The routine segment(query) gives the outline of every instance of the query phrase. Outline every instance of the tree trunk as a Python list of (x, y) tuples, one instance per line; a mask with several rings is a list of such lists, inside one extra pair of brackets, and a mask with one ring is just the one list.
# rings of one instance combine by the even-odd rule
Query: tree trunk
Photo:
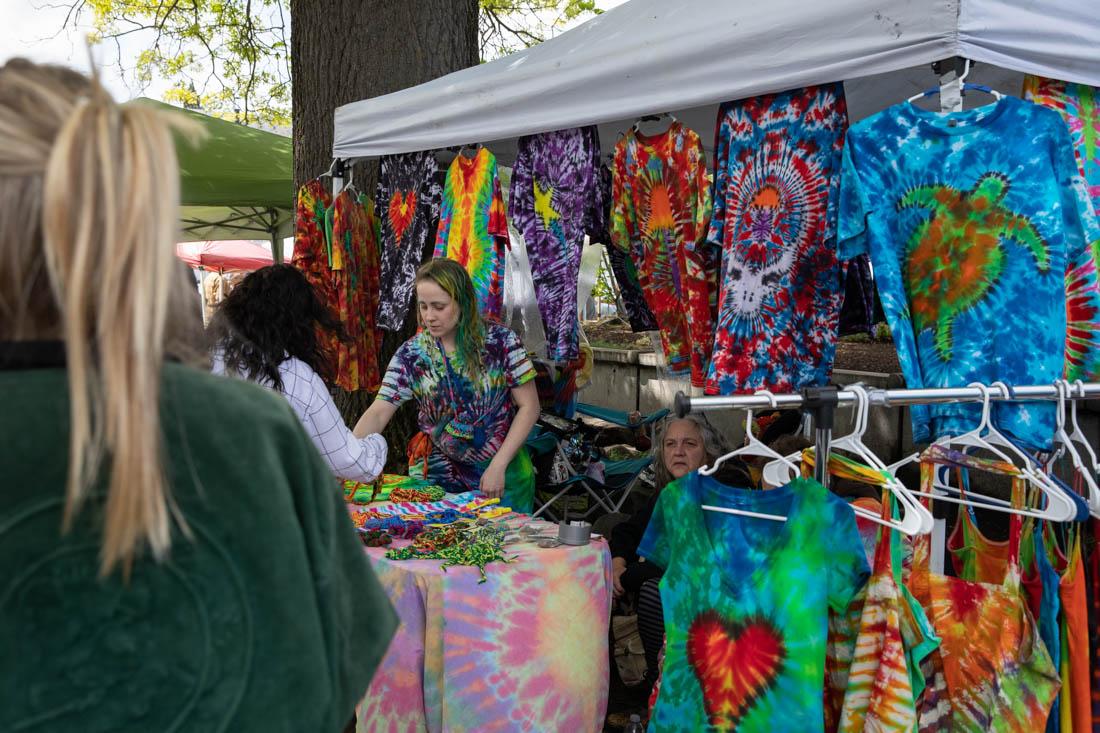
[[(292, 34), (292, 107), (295, 186), (300, 186), (328, 168), (331, 163), (334, 111), (340, 105), (397, 91), (479, 63), (477, 0), (291, 0)], [(390, 446), (389, 470), (405, 463), (405, 446), (416, 428), (414, 406), (406, 405), (395, 416), (385, 434)], [(368, 392), (347, 393), (336, 389), (333, 395), (346, 421), (352, 425), (372, 399)], [(415, 318), (408, 318), (403, 332), (385, 335), (378, 361), (383, 370), (399, 345), (415, 332)], [(355, 170), (356, 185), (364, 192), (373, 192), (378, 162), (370, 161)]]

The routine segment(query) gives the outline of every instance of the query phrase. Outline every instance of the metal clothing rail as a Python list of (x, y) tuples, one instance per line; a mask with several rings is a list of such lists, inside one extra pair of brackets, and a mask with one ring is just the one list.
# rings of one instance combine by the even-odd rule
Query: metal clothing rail
[[(679, 391), (674, 402), (674, 413), (680, 417), (694, 411), (771, 408), (791, 409), (799, 408), (811, 415), (814, 421), (816, 456), (828, 455), (836, 408), (841, 405), (856, 404), (858, 395), (853, 390), (829, 386), (805, 388), (798, 394), (773, 394), (765, 392), (743, 395), (700, 397), (691, 397)], [(987, 387), (973, 387), (929, 389), (865, 389), (870, 405), (888, 407), (925, 404), (995, 401), (1025, 401), (1058, 400), (1060, 395), (1056, 385), (1007, 386), (1001, 382)], [(1100, 383), (1085, 383), (1080, 381), (1068, 385), (1067, 400), (1100, 399)], [(827, 461), (815, 461), (815, 479), (824, 485), (828, 485)]]

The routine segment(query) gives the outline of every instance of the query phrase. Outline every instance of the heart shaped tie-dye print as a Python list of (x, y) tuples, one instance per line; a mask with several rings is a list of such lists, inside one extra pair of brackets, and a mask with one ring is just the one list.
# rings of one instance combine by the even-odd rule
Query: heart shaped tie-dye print
[(777, 678), (785, 657), (785, 649), (780, 633), (772, 624), (760, 617), (736, 624), (712, 609), (697, 616), (690, 626), (687, 641), (688, 660), (702, 687), (704, 703), (710, 723), (717, 730), (735, 730), (739, 722)]
[(408, 191), (403, 194), (399, 190), (394, 192), (389, 204), (388, 211), (389, 220), (393, 229), (395, 241), (399, 243), (403, 242), (405, 233), (412, 222), (416, 208), (417, 195), (415, 191)]

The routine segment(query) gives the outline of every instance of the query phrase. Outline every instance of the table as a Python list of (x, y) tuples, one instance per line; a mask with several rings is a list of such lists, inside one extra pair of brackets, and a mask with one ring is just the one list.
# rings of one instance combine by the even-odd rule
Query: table
[(357, 733), (494, 733), (567, 731), (571, 732), (602, 731), (608, 688), (608, 627), (612, 597), (611, 557), (605, 540), (594, 540), (587, 546), (543, 549), (529, 543), (508, 545), (510, 563), (493, 562), (486, 567), (487, 581), (481, 585), (477, 567), (451, 567), (443, 572), (440, 560), (386, 560), (384, 548), (365, 548), (378, 576), (400, 618), (399, 627), (366, 695), (357, 708)]

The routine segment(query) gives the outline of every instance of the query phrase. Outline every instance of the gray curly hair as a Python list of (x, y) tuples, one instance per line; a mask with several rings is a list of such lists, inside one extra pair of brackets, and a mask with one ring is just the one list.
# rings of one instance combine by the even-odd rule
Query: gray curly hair
[(690, 413), (681, 418), (674, 415), (669, 415), (662, 419), (657, 427), (652, 451), (655, 469), (655, 488), (660, 490), (673, 479), (664, 462), (663, 453), (663, 444), (665, 435), (671, 424), (680, 420), (688, 421), (694, 424), (701, 435), (706, 457), (703, 465), (710, 465), (719, 457), (731, 450), (723, 436), (707, 419), (703, 413)]

